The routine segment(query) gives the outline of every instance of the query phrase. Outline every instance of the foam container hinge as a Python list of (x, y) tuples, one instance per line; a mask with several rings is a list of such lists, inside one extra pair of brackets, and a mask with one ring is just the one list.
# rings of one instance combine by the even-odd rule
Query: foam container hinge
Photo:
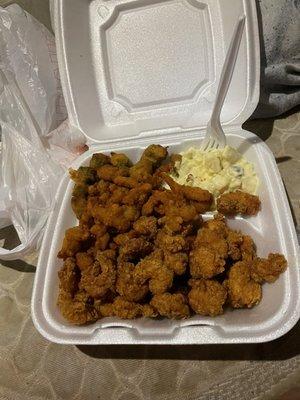
[[(228, 144), (238, 149), (255, 167), (260, 179), (259, 195), (262, 202), (262, 211), (255, 217), (229, 219), (229, 226), (251, 235), (257, 245), (259, 256), (266, 256), (270, 252), (281, 252), (287, 257), (289, 268), (273, 285), (263, 284), (263, 299), (259, 305), (250, 310), (226, 310), (224, 315), (213, 318), (197, 316), (182, 321), (141, 319), (123, 320), (116, 318), (105, 318), (87, 326), (73, 326), (64, 320), (56, 305), (58, 290), (58, 272), (62, 265), (57, 256), (66, 229), (77, 224), (70, 205), (73, 184), (67, 175), (63, 179), (58, 190), (41, 248), (32, 297), (32, 316), (34, 324), (43, 336), (52, 341), (67, 344), (184, 344), (264, 342), (277, 338), (292, 328), (299, 318), (300, 308), (299, 283), (299, 248), (290, 209), (282, 181), (272, 153), (257, 136), (242, 129), (241, 125), (252, 113), (258, 103), (259, 73), (259, 49), (255, 1), (233, 0), (229, 3), (221, 0), (100, 0), (55, 0), (54, 18), (60, 70), (70, 121), (85, 133), (91, 145), (90, 150), (77, 159), (73, 167), (86, 166), (94, 152), (125, 151), (133, 161), (137, 161), (144, 148), (153, 142), (169, 146), (169, 153), (178, 152), (190, 147), (200, 145), (212, 107), (223, 60), (237, 18), (242, 14), (246, 14), (246, 26), (232, 82), (222, 114), (222, 123), (227, 134)], [(212, 218), (209, 212), (205, 218)]]

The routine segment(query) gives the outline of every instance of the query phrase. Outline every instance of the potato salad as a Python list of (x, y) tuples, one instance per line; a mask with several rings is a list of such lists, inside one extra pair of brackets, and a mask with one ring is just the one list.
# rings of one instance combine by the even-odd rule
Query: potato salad
[(240, 190), (251, 194), (255, 194), (259, 184), (259, 180), (252, 164), (245, 159), (238, 151), (231, 147), (227, 146), (225, 148), (208, 151), (204, 151), (193, 147), (181, 153), (182, 159), (176, 162), (174, 171), (172, 174), (173, 179), (180, 184), (198, 187), (205, 189), (212, 193), (215, 199), (222, 194)]

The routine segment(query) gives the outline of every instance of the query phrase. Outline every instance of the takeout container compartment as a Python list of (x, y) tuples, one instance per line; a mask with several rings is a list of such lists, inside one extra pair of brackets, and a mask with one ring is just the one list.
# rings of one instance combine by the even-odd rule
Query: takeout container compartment
[[(55, 0), (55, 29), (60, 70), (70, 121), (85, 133), (90, 143), (90, 150), (77, 159), (72, 168), (87, 164), (94, 152), (124, 151), (134, 162), (138, 160), (144, 148), (153, 142), (168, 146), (170, 153), (179, 152), (193, 145), (199, 147), (210, 114), (225, 53), (236, 21), (243, 12), (246, 16), (246, 26), (232, 82), (222, 115), (222, 122), (227, 134), (228, 144), (236, 148), (254, 165), (260, 180), (259, 194), (263, 208), (257, 216), (249, 218), (238, 217), (228, 220), (229, 226), (251, 235), (257, 246), (259, 256), (266, 256), (270, 252), (285, 253), (290, 267), (274, 284), (263, 284), (263, 298), (259, 305), (250, 310), (226, 310), (224, 315), (213, 318), (197, 316), (181, 321), (166, 320), (105, 318), (87, 326), (74, 326), (64, 320), (56, 305), (58, 290), (58, 272), (62, 265), (57, 256), (66, 229), (77, 224), (70, 205), (73, 184), (67, 175), (63, 179), (58, 190), (54, 207), (48, 222), (39, 258), (32, 299), (32, 315), (35, 326), (48, 340), (68, 344), (186, 344), (260, 342), (272, 340), (288, 331), (298, 321), (300, 309), (299, 297), (299, 250), (294, 226), (285, 191), (273, 155), (266, 145), (253, 134), (242, 129), (241, 125), (252, 113), (258, 103), (259, 71), (259, 49), (255, 5), (254, 1), (233, 0), (228, 8), (224, 1), (170, 0), (115, 0), (111, 1), (87, 0)], [(208, 212), (205, 218), (213, 218)]]

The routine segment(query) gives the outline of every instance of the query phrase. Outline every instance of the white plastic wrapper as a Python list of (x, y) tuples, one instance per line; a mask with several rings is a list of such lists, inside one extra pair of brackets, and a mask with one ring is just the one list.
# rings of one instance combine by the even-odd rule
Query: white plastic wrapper
[(70, 127), (67, 121), (63, 122), (67, 117), (59, 79), (54, 38), (48, 30), (16, 4), (6, 8), (0, 8), (0, 121), (2, 132), (0, 188), (0, 228), (13, 223), (22, 244), (12, 250), (0, 249), (0, 259), (17, 259), (37, 249), (43, 234), (45, 225), (53, 205), (54, 197), (62, 175), (71, 162), (84, 150), (85, 139), (81, 132)]

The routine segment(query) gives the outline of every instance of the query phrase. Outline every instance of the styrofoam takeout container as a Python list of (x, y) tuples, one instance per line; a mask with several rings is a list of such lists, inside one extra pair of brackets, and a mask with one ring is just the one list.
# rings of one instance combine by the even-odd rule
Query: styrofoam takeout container
[(259, 73), (259, 49), (255, 2), (236, 0), (227, 1), (221, 0), (55, 0), (55, 28), (60, 69), (70, 121), (85, 133), (91, 144), (91, 149), (77, 160), (74, 166), (87, 165), (94, 151), (125, 151), (133, 161), (137, 160), (145, 147), (151, 143), (158, 143), (169, 146), (170, 153), (180, 151), (193, 145), (199, 145), (209, 118), (226, 49), (231, 37), (235, 23), (241, 14), (246, 14), (246, 26), (232, 82), (222, 115), (223, 125), (227, 133), (228, 143), (239, 150), (255, 167), (260, 179), (259, 195), (262, 202), (262, 210), (257, 216), (249, 218), (236, 218), (229, 221), (229, 225), (251, 235), (257, 245), (259, 256), (266, 256), (270, 252), (281, 252), (287, 257), (289, 268), (275, 283), (263, 285), (263, 299), (259, 305), (250, 310), (226, 311), (224, 315), (213, 318), (197, 316), (182, 321), (141, 319), (128, 321), (115, 318), (106, 318), (87, 326), (74, 326), (66, 322), (57, 310), (58, 278), (57, 273), (63, 264), (56, 256), (61, 245), (65, 230), (77, 223), (70, 206), (70, 201), (73, 184), (66, 174), (57, 192), (55, 205), (48, 222), (37, 269), (32, 302), (32, 317), (37, 329), (50, 341), (69, 344), (185, 344), (261, 342), (272, 340), (286, 333), (299, 319), (299, 249), (287, 197), (272, 153), (260, 139), (240, 127), (251, 114), (258, 103)]

